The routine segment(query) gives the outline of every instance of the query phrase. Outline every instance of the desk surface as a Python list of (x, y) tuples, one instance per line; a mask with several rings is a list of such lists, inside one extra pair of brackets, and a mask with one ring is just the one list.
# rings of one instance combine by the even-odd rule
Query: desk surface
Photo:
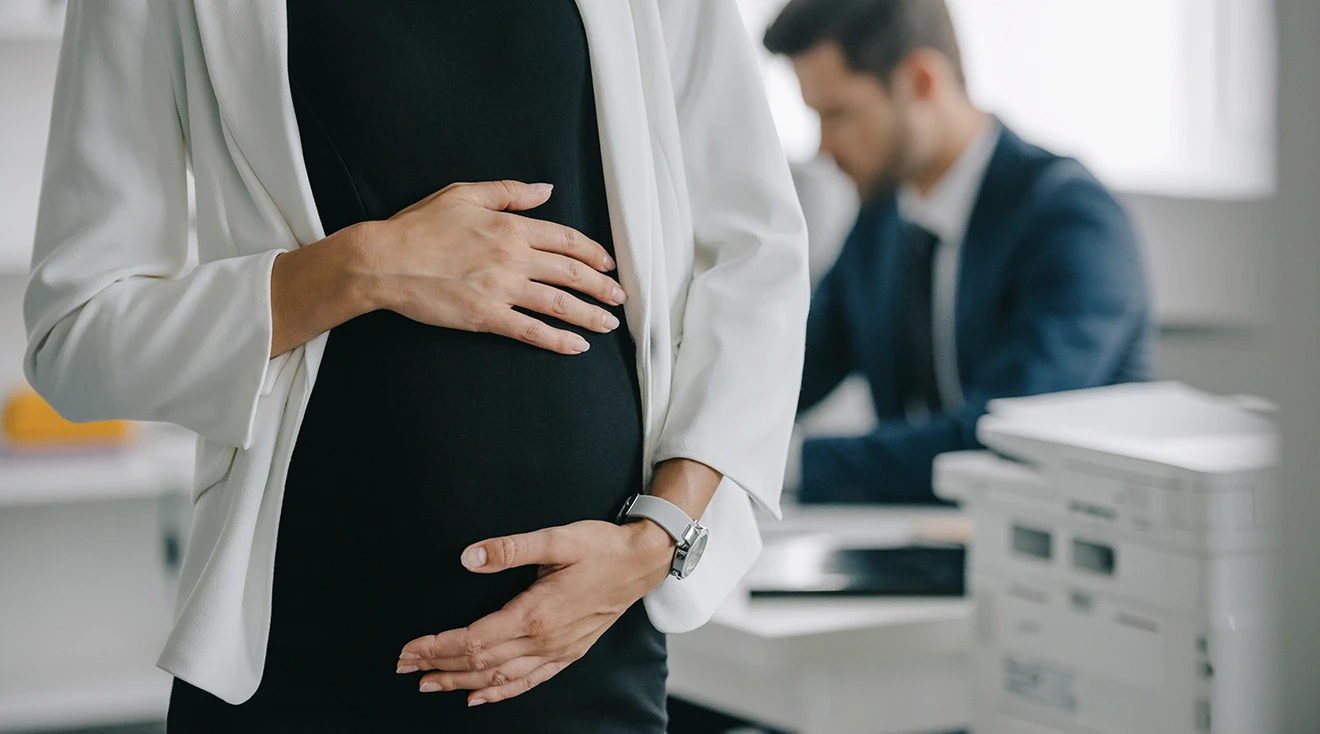
[(868, 545), (905, 542), (919, 535), (934, 537), (967, 537), (971, 525), (966, 515), (957, 509), (943, 506), (879, 506), (855, 505), (811, 506), (789, 505), (784, 507), (783, 520), (775, 521), (762, 516), (761, 530), (764, 539), (769, 542), (779, 538), (818, 534), (828, 535), (841, 545)]
[[(775, 725), (803, 731), (947, 731), (964, 725), (969, 707), (965, 677), (970, 643), (970, 604), (965, 600), (906, 598), (848, 598), (752, 599), (737, 590), (705, 626), (688, 634), (670, 635), (670, 690), (681, 697)], [(793, 508), (785, 512), (785, 521), (763, 527), (767, 543), (782, 537), (825, 534), (841, 545), (905, 542), (918, 533), (947, 535), (965, 525), (958, 512), (947, 509), (897, 509), (866, 507)]]
[[(753, 600), (739, 590), (718, 611), (712, 621), (720, 626), (767, 639), (783, 639), (878, 627), (903, 627), (966, 620), (969, 604), (963, 599), (892, 598), (778, 598)], [(786, 538), (809, 536), (827, 537), (835, 545), (860, 547), (908, 542), (920, 534), (942, 534), (955, 531), (967, 522), (958, 511), (941, 508), (896, 509), (846, 506), (813, 508), (795, 507), (786, 509), (784, 521), (763, 524), (763, 536), (768, 544)]]
[[(759, 639), (763, 644), (780, 646), (842, 633), (885, 633), (910, 634), (917, 628), (965, 629), (970, 607), (965, 599), (819, 597), (750, 599), (744, 591), (738, 589), (715, 614), (710, 624), (683, 637), (705, 637), (715, 631), (721, 642), (731, 632)], [(965, 522), (959, 512), (942, 508), (896, 509), (850, 506), (823, 508), (787, 508), (783, 522), (768, 522), (762, 529), (767, 543), (786, 538), (813, 535), (827, 536), (838, 545), (853, 546), (906, 542), (927, 529), (946, 529)]]

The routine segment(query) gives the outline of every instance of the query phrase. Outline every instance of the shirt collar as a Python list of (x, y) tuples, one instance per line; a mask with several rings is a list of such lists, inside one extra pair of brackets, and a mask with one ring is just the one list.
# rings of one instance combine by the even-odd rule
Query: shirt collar
[(934, 234), (944, 242), (960, 243), (964, 235), (986, 171), (1001, 134), (1001, 125), (991, 116), (987, 115), (976, 134), (953, 165), (927, 195), (923, 197), (912, 185), (904, 184), (899, 188), (898, 197), (899, 214), (905, 221), (921, 226)]

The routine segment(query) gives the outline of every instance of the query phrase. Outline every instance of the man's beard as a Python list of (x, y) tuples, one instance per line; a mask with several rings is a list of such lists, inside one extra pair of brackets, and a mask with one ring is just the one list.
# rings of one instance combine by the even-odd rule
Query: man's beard
[(912, 144), (913, 136), (909, 126), (901, 123), (895, 131), (889, 150), (889, 156), (876, 175), (869, 180), (858, 184), (860, 198), (864, 201), (873, 201), (893, 194), (913, 171), (915, 152)]

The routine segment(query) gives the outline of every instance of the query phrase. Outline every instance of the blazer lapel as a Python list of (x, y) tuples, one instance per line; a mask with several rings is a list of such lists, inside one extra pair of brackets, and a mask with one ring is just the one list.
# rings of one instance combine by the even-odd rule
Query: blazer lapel
[(639, 350), (639, 361), (649, 354), (648, 334), (650, 329), (652, 204), (656, 185), (650, 153), (651, 144), (633, 14), (629, 3), (618, 0), (577, 0), (588, 42), (610, 218), (621, 283), (629, 297), (624, 307), (630, 329)]
[(283, 0), (265, 0), (255, 3), (237, 3), (208, 0), (195, 0), (194, 4), (203, 51), (230, 152), (253, 196), (297, 240), (289, 246), (307, 244), (323, 238), (303, 159), (299, 134), (288, 81), (286, 4)]

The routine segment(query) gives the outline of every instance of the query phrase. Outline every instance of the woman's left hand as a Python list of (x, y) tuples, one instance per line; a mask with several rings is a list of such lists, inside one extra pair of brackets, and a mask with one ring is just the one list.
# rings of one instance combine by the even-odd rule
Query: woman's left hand
[(467, 705), (499, 701), (518, 695), (549, 679), (582, 656), (625, 611), (667, 577), (676, 544), (661, 527), (647, 519), (620, 525), (595, 520), (486, 540), (468, 547), (462, 555), (463, 564), (476, 573), (494, 573), (518, 566), (540, 565), (538, 580), (501, 609), (466, 627), (412, 640), (404, 646), (398, 661), (398, 673), (429, 671), (420, 680), (420, 691), (472, 690)]

